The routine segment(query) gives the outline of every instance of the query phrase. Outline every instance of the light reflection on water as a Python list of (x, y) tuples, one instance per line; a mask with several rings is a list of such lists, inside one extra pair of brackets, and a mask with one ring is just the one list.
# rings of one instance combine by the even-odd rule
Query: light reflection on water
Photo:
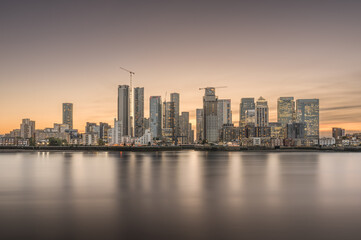
[(151, 152), (147, 153), (117, 152), (72, 152), (0, 153), (0, 218), (1, 234), (8, 237), (37, 238), (49, 239), (54, 238), (109, 239), (123, 237), (157, 239), (228, 239), (324, 239), (361, 239), (359, 228), (361, 217), (361, 153), (316, 153), (210, 152), (180, 151), (182, 152)]

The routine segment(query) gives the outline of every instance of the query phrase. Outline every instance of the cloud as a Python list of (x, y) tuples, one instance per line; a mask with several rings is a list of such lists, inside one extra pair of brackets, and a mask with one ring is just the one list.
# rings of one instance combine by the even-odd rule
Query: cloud
[(351, 109), (355, 109), (360, 108), (361, 110), (361, 105), (354, 105), (350, 106), (342, 106), (332, 107), (320, 108), (320, 111), (331, 111), (336, 110)]

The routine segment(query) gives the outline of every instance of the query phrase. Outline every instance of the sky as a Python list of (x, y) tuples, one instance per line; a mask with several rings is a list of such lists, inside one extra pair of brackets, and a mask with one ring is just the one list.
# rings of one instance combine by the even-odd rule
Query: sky
[(350, 131), (361, 131), (361, 2), (349, 0), (277, 1), (150, 1), (75, 1), (12, 1), (2, 0), (0, 10), (0, 135), (19, 127), (22, 118), (34, 119), (38, 130), (62, 121), (62, 102), (74, 102), (74, 127), (84, 132), (85, 122), (107, 122), (112, 124), (117, 114), (117, 84), (129, 84), (129, 75), (118, 67), (127, 68), (135, 72), (134, 87), (145, 87), (145, 116), (149, 116), (149, 96), (169, 97), (170, 92), (180, 92), (181, 111), (190, 111), (191, 122), (195, 123), (195, 108), (202, 108), (202, 97), (204, 93), (198, 88), (210, 86), (228, 86), (216, 90), (216, 96), (232, 100), (233, 122), (239, 121), (239, 100), (244, 97), (265, 97), (270, 107), (270, 121), (276, 121), (278, 97), (320, 98), (320, 127), (323, 134), (329, 134), (332, 127), (343, 127)]

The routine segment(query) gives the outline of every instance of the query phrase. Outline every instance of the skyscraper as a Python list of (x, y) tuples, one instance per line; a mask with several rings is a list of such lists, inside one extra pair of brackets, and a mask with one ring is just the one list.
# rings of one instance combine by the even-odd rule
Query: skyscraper
[(217, 113), (218, 119), (218, 127), (219, 131), (221, 128), (222, 130), (223, 124), (232, 124), (232, 118), (231, 103), (231, 99), (218, 99)]
[(164, 129), (168, 129), (167, 132), (171, 134), (172, 137), (174, 137), (175, 131), (175, 106), (174, 102), (164, 102), (163, 105), (163, 127)]
[(31, 138), (35, 138), (35, 121), (31, 121), (30, 119), (23, 119), (21, 124), (20, 127), (20, 137), (23, 138), (27, 139)]
[(135, 137), (139, 137), (143, 136), (145, 131), (144, 126), (144, 88), (141, 88), (138, 87), (134, 88), (134, 135)]
[(63, 103), (63, 124), (68, 124), (70, 129), (73, 129), (73, 104), (71, 103)]
[(131, 128), (130, 119), (130, 113), (129, 92), (129, 86), (127, 85), (119, 85), (118, 90), (118, 119), (119, 123), (121, 126), (121, 136), (129, 136), (131, 135), (131, 131), (130, 126)]
[(203, 120), (203, 109), (196, 109), (196, 142), (201, 142), (203, 139), (203, 133), (204, 129), (203, 128), (204, 121)]
[(256, 104), (255, 119), (255, 123), (256, 127), (268, 127), (269, 121), (269, 113), (268, 104), (266, 100), (262, 97), (261, 97), (257, 100)]
[(318, 139), (319, 137), (319, 99), (299, 99), (296, 101), (297, 115), (297, 122), (302, 123), (304, 123), (305, 131), (305, 137), (311, 139)]
[(277, 122), (282, 124), (282, 126), (286, 126), (286, 124), (291, 123), (295, 120), (295, 102), (293, 97), (281, 97), (278, 99), (277, 106)]
[(99, 138), (103, 140), (106, 144), (108, 140), (108, 132), (110, 128), (111, 130), (111, 126), (107, 123), (100, 122), (99, 126), (100, 130), (100, 134)]
[(151, 96), (150, 99), (150, 121), (149, 119), (150, 125), (150, 129), (153, 137), (156, 138), (160, 138), (162, 134), (162, 106), (161, 97), (159, 96)]
[(289, 123), (287, 124), (286, 125), (286, 130), (285, 137), (288, 139), (303, 139), (305, 136), (305, 127), (303, 123)]
[(246, 124), (246, 111), (249, 110), (255, 110), (255, 105), (254, 98), (243, 98), (241, 99), (240, 108), (240, 127), (244, 127)]
[(215, 95), (215, 88), (213, 87), (209, 87), (205, 88), (205, 94), (203, 98), (204, 123), (204, 139), (208, 141), (210, 143), (214, 143), (219, 141), (218, 121), (217, 110), (217, 105), (218, 100), (216, 96)]
[(179, 93), (171, 93), (170, 96), (170, 101), (173, 102), (174, 102), (174, 106), (175, 124), (175, 135), (178, 136), (180, 131), (179, 121), (180, 109), (180, 97)]
[(189, 142), (189, 134), (190, 136), (189, 127), (189, 112), (182, 112), (180, 118), (180, 133), (182, 137), (182, 143), (184, 144), (188, 144)]

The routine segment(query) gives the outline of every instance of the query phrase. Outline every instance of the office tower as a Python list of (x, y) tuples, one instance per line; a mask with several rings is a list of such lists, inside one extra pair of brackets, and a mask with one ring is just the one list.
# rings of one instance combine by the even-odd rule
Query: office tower
[(168, 134), (168, 137), (172, 136), (173, 138), (175, 135), (175, 107), (174, 102), (164, 102), (163, 105), (163, 128), (166, 129), (167, 129)]
[(219, 130), (222, 129), (223, 124), (232, 124), (232, 120), (231, 103), (231, 99), (218, 99), (217, 108), (218, 124), (218, 128)]
[(305, 131), (305, 137), (311, 139), (318, 139), (319, 137), (319, 99), (299, 99), (296, 101), (297, 115), (297, 122), (302, 123), (304, 123)]
[(161, 97), (159, 96), (151, 96), (150, 99), (150, 117), (149, 121), (150, 125), (150, 129), (153, 137), (156, 138), (160, 138), (162, 135), (162, 106)]
[(192, 129), (192, 123), (187, 124), (189, 125), (188, 132), (188, 144), (193, 144), (194, 140), (194, 131)]
[(194, 142), (194, 133), (195, 133), (193, 129), (190, 131), (190, 143), (193, 144), (194, 144), (195, 140)]
[(219, 138), (218, 124), (217, 107), (217, 103), (218, 99), (215, 95), (215, 88), (211, 87), (207, 87), (209, 88), (205, 88), (205, 94), (203, 98), (204, 123), (204, 140), (208, 141), (209, 143), (213, 143), (218, 142)]
[(271, 130), (270, 137), (273, 138), (277, 138), (284, 139), (284, 134), (285, 136), (284, 130), (285, 126), (281, 123), (277, 122), (270, 122), (269, 125)]
[(180, 130), (179, 122), (180, 108), (180, 97), (179, 93), (171, 93), (170, 96), (170, 101), (173, 102), (174, 102), (174, 106), (175, 124), (175, 135), (177, 135), (178, 137)]
[(203, 139), (203, 109), (196, 109), (196, 142), (201, 142)]
[(180, 116), (180, 130), (181, 140), (183, 144), (188, 144), (189, 142), (189, 134), (190, 136), (189, 127), (189, 112), (182, 112)]
[(284, 127), (288, 123), (292, 123), (295, 119), (295, 102), (293, 97), (281, 97), (278, 99), (277, 106), (277, 122), (281, 123)]
[(144, 129), (144, 88), (142, 88), (136, 87), (138, 88), (134, 88), (134, 136), (138, 138), (144, 135), (145, 130)]
[(130, 113), (129, 92), (129, 86), (127, 85), (119, 85), (118, 90), (118, 119), (119, 123), (121, 126), (121, 136), (130, 136), (131, 134)]
[(63, 103), (63, 124), (68, 124), (70, 129), (73, 129), (73, 104), (71, 103)]
[(101, 139), (105, 142), (109, 141), (108, 140), (108, 132), (110, 128), (111, 130), (111, 126), (107, 123), (100, 122), (99, 127), (100, 131), (99, 131), (100, 133), (99, 138)]
[(262, 97), (261, 97), (257, 100), (256, 104), (255, 119), (255, 123), (256, 127), (268, 127), (269, 119), (269, 113), (268, 104), (266, 100)]
[(288, 139), (303, 139), (305, 136), (305, 127), (303, 123), (288, 123), (290, 124), (286, 124), (286, 136), (284, 136)]
[(345, 136), (345, 129), (339, 128), (332, 128), (332, 137), (336, 139), (336, 140), (344, 136)]
[(30, 119), (23, 119), (21, 124), (20, 125), (20, 137), (25, 139), (34, 138), (35, 140), (35, 121), (31, 121)]
[(249, 110), (255, 110), (255, 105), (254, 98), (243, 98), (241, 99), (240, 108), (240, 122), (239, 126), (242, 127), (244, 127), (246, 124), (245, 120), (246, 118), (246, 111)]
[(254, 109), (250, 110), (252, 109), (248, 110), (246, 110), (245, 115), (245, 124), (248, 125), (253, 125), (254, 127), (255, 123), (255, 111)]
[(144, 118), (143, 123), (144, 121), (144, 129), (147, 130), (145, 129), (150, 129), (150, 118)]

